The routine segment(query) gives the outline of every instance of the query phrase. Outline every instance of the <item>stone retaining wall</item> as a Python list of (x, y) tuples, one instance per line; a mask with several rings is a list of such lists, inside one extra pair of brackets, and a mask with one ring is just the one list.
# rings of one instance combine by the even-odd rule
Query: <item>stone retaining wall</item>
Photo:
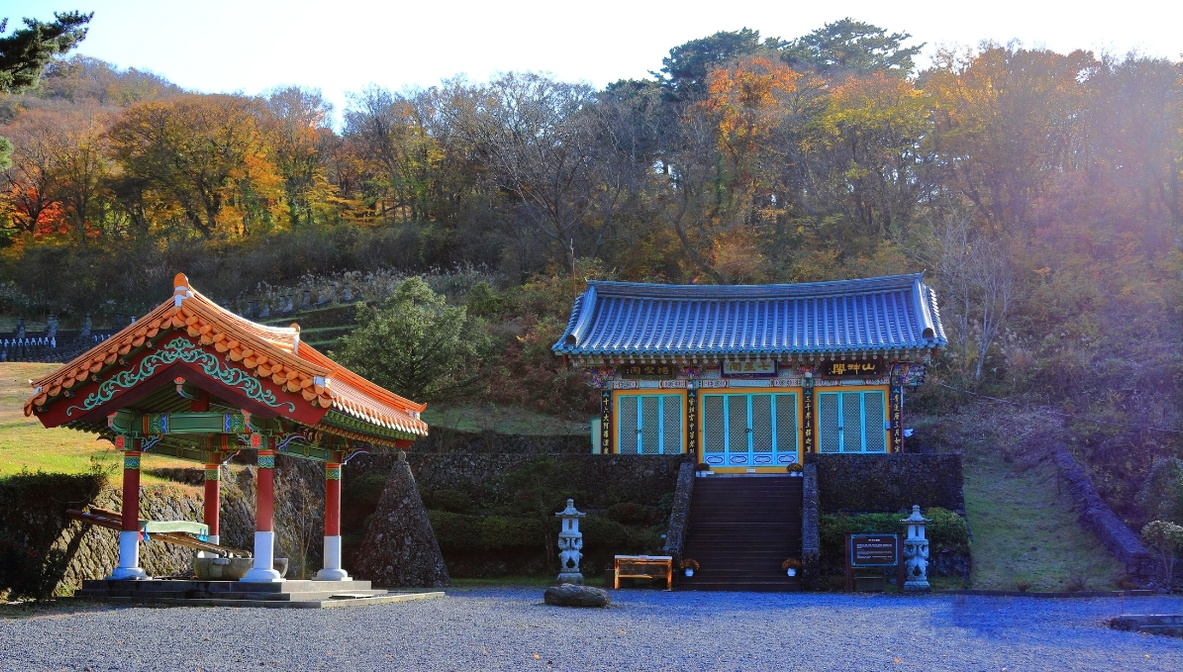
[[(438, 490), (461, 490), (498, 496), (506, 494), (506, 477), (512, 472), (546, 456), (561, 464), (575, 464), (579, 466), (572, 481), (563, 486), (583, 493), (583, 499), (576, 502), (578, 508), (605, 508), (617, 502), (635, 502), (654, 506), (663, 494), (674, 492), (679, 466), (692, 458), (685, 455), (604, 455), (559, 453), (544, 456), (530, 453), (497, 454), (487, 453), (466, 454), (448, 453), (420, 454), (408, 453), (407, 458), (420, 491), (427, 493)], [(368, 454), (356, 457), (347, 464), (343, 476), (345, 489), (351, 479), (372, 471), (388, 474), (398, 456), (389, 454)]]
[[(81, 587), (83, 580), (106, 578), (117, 565), (119, 531), (74, 520), (66, 515), (66, 509), (85, 510), (88, 506), (114, 511), (122, 511), (122, 490), (117, 478), (109, 484), (92, 475), (35, 474), (28, 477), (15, 476), (0, 485), (0, 538), (6, 545), (14, 543), (31, 551), (39, 563), (59, 552), (65, 553), (65, 566), (57, 573), (54, 594), (69, 594)], [(275, 520), (277, 557), (289, 557), (289, 576), (305, 575), (321, 566), (323, 547), (323, 466), (282, 456), (277, 459)], [(220, 522), (221, 545), (250, 552), (254, 551), (255, 511), (255, 476), (253, 467), (235, 471), (222, 467)], [(153, 485), (140, 488), (140, 515), (141, 519), (203, 521), (203, 493), (199, 489), (167, 485)], [(193, 549), (150, 539), (140, 545), (140, 565), (150, 576), (183, 576), (192, 574)], [(179, 481), (191, 483), (204, 481), (202, 469), (178, 470)], [(0, 585), (0, 594), (9, 586)]]
[(675, 563), (681, 562), (686, 530), (689, 520), (690, 507), (695, 479), (694, 466), (689, 462), (682, 462), (679, 467), (674, 496), (668, 528), (666, 542), (663, 549), (664, 553), (673, 557)]
[(902, 454), (880, 455), (846, 454), (806, 454), (806, 464), (816, 464), (819, 508), (822, 513), (909, 511), (916, 503), (923, 508), (941, 507), (964, 514), (965, 510), (963, 487), (962, 461), (959, 453), (935, 454)]
[[(1061, 477), (1067, 481), (1082, 525), (1096, 534), (1108, 550), (1124, 565), (1127, 576), (1142, 585), (1151, 586), (1161, 582), (1161, 564), (1146, 547), (1141, 538), (1128, 528), (1104, 502), (1095, 490), (1087, 473), (1075, 461), (1069, 452), (1062, 447), (1055, 450), (1054, 458)], [(1181, 572), (1177, 570), (1174, 581), (1179, 582)]]
[[(82, 580), (105, 578), (117, 566), (119, 531), (71, 519), (65, 514), (68, 509), (85, 509), (89, 506), (116, 511), (122, 510), (122, 490), (90, 475), (37, 475), (13, 477), (0, 486), (0, 500), (4, 505), (4, 513), (0, 520), (0, 536), (8, 544), (17, 544), (27, 549), (33, 561), (49, 567), (48, 559), (64, 552), (64, 565), (53, 569), (50, 579), (56, 582), (54, 594), (68, 594), (81, 586)], [(179, 486), (147, 486), (140, 489), (140, 517), (153, 520), (202, 520), (202, 502), (200, 497), (193, 497)], [(188, 574), (191, 570), (192, 549), (150, 540), (141, 544), (140, 565), (152, 576), (170, 576)], [(253, 528), (253, 505), (246, 520), (238, 513), (242, 509), (232, 505), (223, 509), (223, 528)], [(0, 592), (11, 586), (0, 586)]]
[(820, 542), (818, 486), (818, 470), (816, 462), (810, 462), (804, 465), (803, 474), (802, 533), (802, 561), (803, 565), (802, 578), (803, 588), (807, 590), (819, 590), (821, 577), (820, 554)]

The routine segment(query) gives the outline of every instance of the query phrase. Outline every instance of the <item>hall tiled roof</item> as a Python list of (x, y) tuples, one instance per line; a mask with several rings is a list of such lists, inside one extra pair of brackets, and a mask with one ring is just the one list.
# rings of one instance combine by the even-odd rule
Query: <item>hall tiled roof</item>
[(589, 281), (587, 290), (577, 298), (565, 332), (553, 347), (554, 353), (573, 357), (642, 358), (680, 356), (692, 357), (867, 354), (940, 348), (947, 343), (932, 288), (923, 283), (922, 273), (851, 280), (794, 284), (731, 286), (682, 285)]
[(135, 322), (52, 373), (32, 383), (35, 390), (24, 406), (25, 416), (31, 415), (103, 371), (119, 366), (122, 358), (169, 331), (179, 331), (261, 378), (267, 378), (291, 395), (299, 394), (305, 402), (346, 415), (366, 423), (415, 436), (426, 436), (428, 427), (418, 416), (426, 407), (389, 392), (333, 361), (307, 344), (299, 343), (299, 325), (284, 328), (257, 324), (226, 310), (190, 287), (185, 276), (179, 273), (175, 279), (174, 297)]

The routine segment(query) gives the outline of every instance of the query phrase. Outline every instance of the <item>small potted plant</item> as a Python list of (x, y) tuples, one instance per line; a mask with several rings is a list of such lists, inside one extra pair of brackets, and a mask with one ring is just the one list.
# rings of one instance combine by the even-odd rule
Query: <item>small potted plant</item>
[(701, 462), (696, 465), (696, 475), (703, 476), (711, 474), (711, 466), (705, 462)]
[(695, 571), (699, 569), (700, 565), (696, 560), (688, 558), (681, 561), (679, 566), (684, 572), (685, 576), (692, 577)]
[(782, 564), (782, 569), (786, 571), (788, 577), (792, 577), (796, 576), (797, 572), (803, 568), (803, 565), (800, 559), (789, 557)]
[(803, 477), (803, 467), (800, 463), (794, 462), (787, 466), (787, 471), (789, 476), (796, 477)]

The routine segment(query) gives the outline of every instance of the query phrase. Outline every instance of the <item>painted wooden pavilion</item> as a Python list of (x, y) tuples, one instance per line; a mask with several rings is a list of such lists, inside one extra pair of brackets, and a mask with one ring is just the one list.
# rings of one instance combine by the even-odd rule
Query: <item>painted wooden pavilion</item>
[(925, 368), (947, 343), (933, 289), (924, 283), (922, 273), (830, 282), (751, 286), (668, 285), (593, 281), (576, 300), (566, 331), (552, 349), (572, 365), (582, 368), (601, 393), (600, 442), (604, 452), (643, 454), (691, 453), (717, 471), (747, 473), (785, 471), (786, 464), (803, 463), (805, 453), (891, 453), (904, 451), (902, 412), (905, 389), (923, 381)]
[(172, 298), (85, 354), (33, 383), (35, 392), (25, 405), (25, 415), (36, 415), (46, 428), (61, 426), (91, 432), (111, 440), (124, 455), (122, 524), (118, 565), (110, 579), (146, 578), (139, 564), (139, 487), (141, 460), (146, 455), (158, 454), (199, 461), (205, 465), (204, 519), (212, 544), (219, 542), (219, 465), (242, 450), (256, 451), (258, 469), (254, 563), (242, 582), (282, 582), (273, 565), (274, 467), (278, 453), (325, 464), (325, 520), (324, 565), (315, 578), (336, 582), (349, 578), (341, 563), (340, 506), (342, 464), (359, 451), (406, 447), (429, 430), (419, 416), (425, 407), (385, 390), (336, 363), (301, 341), (298, 324), (283, 329), (253, 323), (224, 309), (191, 288), (185, 275), (177, 274)]

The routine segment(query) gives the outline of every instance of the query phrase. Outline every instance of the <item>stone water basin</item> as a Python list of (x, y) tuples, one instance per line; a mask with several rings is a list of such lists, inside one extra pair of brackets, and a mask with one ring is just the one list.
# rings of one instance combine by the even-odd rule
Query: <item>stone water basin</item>
[[(237, 580), (243, 578), (248, 571), (254, 566), (254, 558), (194, 557), (194, 572), (198, 580)], [(275, 558), (273, 566), (282, 576), (286, 575), (288, 564), (288, 558)]]

